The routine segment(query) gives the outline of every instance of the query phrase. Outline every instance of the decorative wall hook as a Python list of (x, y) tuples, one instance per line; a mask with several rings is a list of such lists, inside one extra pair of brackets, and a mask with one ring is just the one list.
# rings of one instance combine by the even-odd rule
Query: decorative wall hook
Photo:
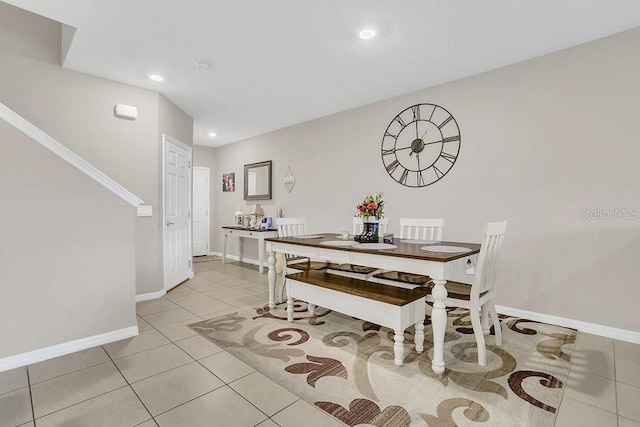
[(291, 168), (289, 165), (287, 172), (287, 173), (284, 179), (284, 185), (286, 190), (290, 193), (292, 190), (295, 184), (295, 178), (292, 173)]

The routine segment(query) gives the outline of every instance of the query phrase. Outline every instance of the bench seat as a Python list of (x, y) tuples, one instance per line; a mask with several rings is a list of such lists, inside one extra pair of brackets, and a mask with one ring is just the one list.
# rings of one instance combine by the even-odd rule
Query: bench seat
[(428, 293), (428, 289), (423, 288), (409, 289), (391, 286), (319, 271), (306, 271), (287, 275), (287, 309), (288, 321), (293, 322), (293, 303), (294, 297), (308, 302), (311, 310), (316, 305), (380, 325), (394, 330), (394, 363), (402, 366), (404, 354), (403, 342), (405, 329), (412, 325), (415, 325), (415, 348), (418, 353), (423, 352), (425, 310), (426, 304), (425, 297)]

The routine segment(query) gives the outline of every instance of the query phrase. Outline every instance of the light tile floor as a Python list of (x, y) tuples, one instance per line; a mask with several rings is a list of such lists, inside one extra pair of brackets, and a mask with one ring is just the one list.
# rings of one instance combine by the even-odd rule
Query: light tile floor
[[(137, 303), (139, 333), (137, 337), (83, 351), (0, 374), (0, 427), (11, 426), (139, 426), (143, 427), (188, 426), (339, 426), (343, 424), (330, 417), (192, 331), (186, 325), (204, 319), (264, 303), (268, 298), (266, 274), (258, 274), (257, 268), (249, 265), (229, 264), (215, 262), (195, 263), (196, 276), (159, 299)], [(640, 346), (587, 334), (579, 334), (568, 380), (555, 426), (640, 427)]]

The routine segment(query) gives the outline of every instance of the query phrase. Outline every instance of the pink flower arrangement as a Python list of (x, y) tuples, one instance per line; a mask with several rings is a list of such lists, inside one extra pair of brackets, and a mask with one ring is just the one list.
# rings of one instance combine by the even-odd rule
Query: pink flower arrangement
[(384, 217), (383, 211), (384, 207), (383, 195), (380, 193), (377, 194), (366, 196), (362, 203), (360, 203), (357, 207), (358, 214), (360, 217), (367, 218), (371, 216), (375, 217), (377, 219)]

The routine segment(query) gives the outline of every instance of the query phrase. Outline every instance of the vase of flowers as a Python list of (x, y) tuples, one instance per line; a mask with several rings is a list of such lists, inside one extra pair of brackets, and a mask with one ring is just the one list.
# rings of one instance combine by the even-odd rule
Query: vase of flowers
[(355, 237), (355, 240), (363, 243), (378, 242), (379, 219), (385, 217), (383, 212), (384, 206), (383, 195), (381, 193), (377, 194), (369, 195), (364, 198), (363, 202), (357, 205), (357, 213), (363, 220), (363, 230), (361, 234)]

